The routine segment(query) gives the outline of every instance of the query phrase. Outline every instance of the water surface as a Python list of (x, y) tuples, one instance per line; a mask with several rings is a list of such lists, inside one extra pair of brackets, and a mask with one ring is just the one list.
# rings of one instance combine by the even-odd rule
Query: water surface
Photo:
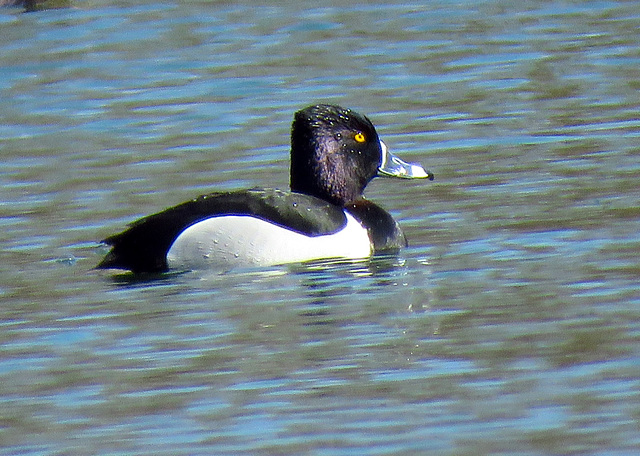
[[(281, 2), (265, 6), (249, 2), (77, 2), (75, 8), (23, 14), (16, 8), (1, 9), (0, 86), (0, 327), (0, 444), (3, 454), (334, 454), (523, 454), (629, 455), (640, 447), (640, 229), (640, 116), (640, 15), (635, 2), (585, 2), (435, 1), (427, 3)], [(315, 102), (338, 103), (369, 115), (390, 148), (406, 160), (420, 162), (436, 174), (435, 182), (374, 180), (366, 194), (399, 219), (412, 245), (399, 256), (360, 263), (320, 263), (220, 274), (191, 273), (142, 282), (92, 269), (106, 251), (96, 243), (137, 218), (209, 191), (259, 186), (288, 187), (288, 137), (293, 111)]]

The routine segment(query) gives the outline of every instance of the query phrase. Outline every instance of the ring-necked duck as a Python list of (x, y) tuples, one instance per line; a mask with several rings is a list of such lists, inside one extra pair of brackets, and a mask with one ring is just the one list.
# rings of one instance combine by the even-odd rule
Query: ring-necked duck
[(376, 252), (396, 251), (408, 244), (399, 226), (389, 213), (362, 196), (365, 186), (376, 176), (433, 179), (433, 174), (414, 164), (408, 164), (391, 154), (368, 118), (353, 111), (332, 105), (315, 105), (297, 112), (292, 127), (290, 180), (291, 192), (266, 189), (211, 193), (136, 221), (124, 232), (108, 237), (102, 242), (111, 245), (112, 249), (97, 267), (125, 269), (135, 272), (162, 272), (170, 269), (231, 268), (241, 266), (265, 266), (327, 258), (365, 258)]
[(32, 12), (49, 9), (70, 8), (72, 5), (70, 0), (0, 0), (0, 8), (5, 6), (10, 7), (25, 6), (25, 12)]

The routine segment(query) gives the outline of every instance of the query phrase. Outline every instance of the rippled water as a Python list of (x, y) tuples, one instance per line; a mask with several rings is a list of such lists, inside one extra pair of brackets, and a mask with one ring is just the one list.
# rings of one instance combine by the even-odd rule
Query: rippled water
[[(0, 9), (0, 149), (0, 454), (41, 454), (528, 454), (630, 455), (640, 447), (640, 186), (640, 13), (636, 2), (436, 1), (427, 3), (279, 2), (264, 6), (249, 2), (77, 2), (74, 8), (23, 14), (17, 8)], [(263, 186), (288, 187), (288, 129), (294, 111), (317, 101), (340, 103), (370, 116), (388, 145), (403, 158), (422, 163), (437, 175), (434, 183), (374, 180), (366, 195), (391, 211), (404, 227), (412, 246), (399, 256), (362, 263), (323, 263), (210, 275), (184, 274), (146, 282), (91, 269), (106, 251), (96, 242), (137, 218), (211, 190)]]

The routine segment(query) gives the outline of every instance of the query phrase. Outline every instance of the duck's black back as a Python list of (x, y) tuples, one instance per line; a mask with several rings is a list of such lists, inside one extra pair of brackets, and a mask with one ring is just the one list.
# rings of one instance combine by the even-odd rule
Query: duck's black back
[(243, 215), (256, 217), (309, 236), (316, 236), (334, 233), (345, 225), (346, 219), (342, 208), (312, 196), (303, 194), (270, 189), (255, 189), (243, 191), (211, 193), (134, 222), (127, 230), (107, 238), (102, 241), (113, 248), (96, 268), (113, 268), (126, 269), (136, 272), (162, 272), (168, 269), (166, 256), (169, 249), (180, 233), (193, 224), (211, 217), (226, 215)]

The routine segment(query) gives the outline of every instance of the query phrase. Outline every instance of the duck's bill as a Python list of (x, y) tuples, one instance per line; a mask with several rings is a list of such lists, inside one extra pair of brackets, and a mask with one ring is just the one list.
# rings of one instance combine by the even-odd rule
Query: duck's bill
[(389, 151), (386, 145), (383, 141), (380, 141), (382, 152), (382, 159), (381, 164), (378, 169), (378, 175), (382, 176), (402, 178), (411, 179), (426, 178), (430, 180), (434, 180), (434, 175), (430, 171), (426, 171), (422, 166), (405, 162), (391, 153)]

